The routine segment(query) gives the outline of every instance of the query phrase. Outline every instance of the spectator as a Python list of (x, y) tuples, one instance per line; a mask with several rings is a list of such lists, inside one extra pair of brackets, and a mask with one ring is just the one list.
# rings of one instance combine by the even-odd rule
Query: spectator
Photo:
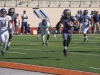
[(27, 23), (28, 15), (27, 15), (25, 10), (24, 9), (22, 16), (21, 14), (22, 22), (20, 34), (22, 35), (24, 28), (25, 25), (25, 33), (28, 34), (27, 27)]
[(18, 29), (20, 25), (19, 14), (16, 14), (16, 18), (15, 27), (15, 34), (18, 35)]
[(79, 28), (75, 28), (76, 32), (77, 31), (79, 30), (79, 34), (82, 33), (82, 24), (81, 19), (80, 19), (82, 15), (82, 11), (80, 10), (78, 10), (76, 15), (75, 16), (77, 20), (77, 25), (78, 23)]
[(28, 24), (27, 30), (30, 35), (31, 30), (30, 32), (30, 24)]
[(95, 15), (93, 16), (94, 24), (94, 31), (93, 32), (98, 34), (100, 30), (100, 26), (99, 22), (100, 24), (99, 12), (100, 11), (96, 11)]

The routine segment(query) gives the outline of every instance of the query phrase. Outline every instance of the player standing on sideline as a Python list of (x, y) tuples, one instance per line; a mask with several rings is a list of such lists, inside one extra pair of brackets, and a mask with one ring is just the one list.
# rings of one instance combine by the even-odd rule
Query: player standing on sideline
[(82, 10), (78, 10), (76, 15), (75, 16), (77, 20), (77, 24), (79, 25), (79, 34), (82, 33), (82, 23), (80, 19), (82, 14)]
[(4, 52), (7, 46), (7, 43), (9, 38), (9, 34), (8, 30), (10, 26), (9, 26), (11, 23), (11, 17), (7, 15), (6, 9), (2, 8), (1, 10), (0, 23), (0, 43), (3, 43), (3, 47), (1, 51), (3, 57), (5, 53)]
[(63, 14), (60, 20), (57, 24), (56, 27), (60, 27), (58, 26), (62, 27), (60, 26), (62, 23), (63, 27), (62, 33), (63, 41), (64, 50), (63, 50), (65, 58), (67, 55), (67, 49), (69, 45), (69, 44), (71, 41), (74, 28), (75, 27), (79, 28), (78, 27), (76, 24), (76, 18), (73, 16), (71, 16), (71, 11), (69, 9), (65, 9), (63, 12)]
[[(48, 46), (48, 42), (50, 35), (49, 27), (52, 31), (53, 31), (49, 22), (45, 19), (43, 19), (42, 22), (39, 23), (39, 26), (37, 32), (40, 32), (41, 30), (42, 43), (43, 41), (42, 45), (46, 44), (46, 46)], [(47, 35), (47, 39), (45, 43), (45, 33)]]
[(8, 13), (8, 15), (12, 18), (9, 31), (9, 38), (7, 46), (7, 48), (5, 49), (9, 50), (9, 47), (11, 43), (14, 30), (14, 21), (16, 17), (14, 14), (15, 13), (15, 9), (13, 8), (9, 8)]
[(93, 21), (90, 15), (88, 15), (88, 10), (84, 10), (83, 14), (81, 18), (82, 22), (82, 30), (84, 37), (84, 42), (88, 42), (87, 31), (92, 23), (93, 23)]

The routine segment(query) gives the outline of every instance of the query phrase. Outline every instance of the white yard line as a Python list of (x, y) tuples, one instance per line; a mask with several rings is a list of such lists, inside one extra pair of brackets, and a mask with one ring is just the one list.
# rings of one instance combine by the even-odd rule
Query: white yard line
[(88, 68), (100, 70), (100, 68), (90, 67)]
[(9, 48), (12, 49), (18, 49), (29, 50), (27, 51), (31, 50), (29, 51), (34, 50), (39, 50), (37, 49), (31, 49), (19, 48)]
[(7, 51), (5, 52), (10, 53), (21, 54), (28, 54), (26, 53), (15, 52)]
[[(100, 55), (91, 54), (81, 53), (69, 52), (68, 53), (74, 54), (78, 54), (90, 56), (96, 56), (96, 57), (100, 56)], [(19, 48), (10, 48), (13, 49), (22, 49), (28, 51), (33, 51), (31, 50), (35, 51), (33, 50), (42, 51), (44, 50), (35, 49), (31, 49)], [(21, 52), (16, 52), (19, 53)], [(23, 53), (22, 52), (22, 54), (23, 54)], [(24, 54), (25, 54), (25, 53), (24, 52)]]
[(91, 54), (81, 53), (79, 53), (69, 52), (67, 53), (76, 54), (86, 55), (91, 56), (100, 56), (100, 55)]

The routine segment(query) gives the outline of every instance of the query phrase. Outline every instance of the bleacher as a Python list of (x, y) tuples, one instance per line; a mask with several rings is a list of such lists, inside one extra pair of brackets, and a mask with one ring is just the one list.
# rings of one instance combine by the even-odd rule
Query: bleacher
[(13, 7), (11, 6), (22, 7), (100, 7), (100, 0), (0, 0), (0, 6), (8, 6)]

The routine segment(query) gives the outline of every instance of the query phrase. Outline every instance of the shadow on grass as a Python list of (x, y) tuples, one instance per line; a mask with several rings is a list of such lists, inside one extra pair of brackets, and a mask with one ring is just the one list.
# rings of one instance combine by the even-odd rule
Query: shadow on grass
[(20, 45), (17, 44), (15, 45), (11, 45), (14, 46), (43, 46), (40, 44), (41, 45), (36, 45), (32, 44), (34, 45), (26, 44), (18, 44)]
[(69, 51), (67, 52), (79, 53), (100, 53), (100, 51), (97, 51), (93, 50), (91, 51)]
[(0, 58), (1, 59), (14, 59), (18, 60), (19, 59), (30, 59), (28, 60), (33, 59), (39, 59), (37, 60), (42, 59), (47, 59), (52, 57), (3, 57), (5, 58)]

